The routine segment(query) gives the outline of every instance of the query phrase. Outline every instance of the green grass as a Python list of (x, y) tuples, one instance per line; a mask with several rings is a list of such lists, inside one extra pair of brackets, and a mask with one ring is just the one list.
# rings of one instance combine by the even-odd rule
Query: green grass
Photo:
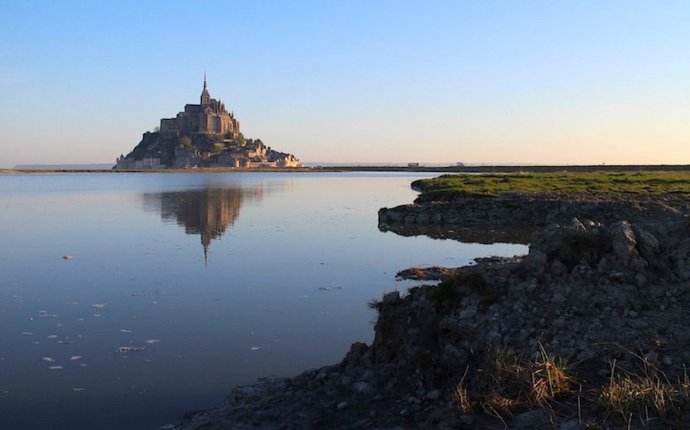
[(665, 172), (598, 172), (576, 173), (569, 172), (549, 173), (522, 173), (469, 175), (465, 174), (453, 175), (444, 175), (436, 178), (417, 181), (413, 184), (424, 192), (433, 194), (458, 193), (481, 196), (495, 196), (506, 193), (532, 194), (537, 193), (580, 193), (601, 195), (622, 193), (641, 194), (690, 194), (690, 172)]
[(434, 286), (429, 289), (429, 296), (438, 303), (442, 305), (446, 305), (451, 307), (458, 306), (464, 291), (477, 295), (481, 304), (488, 305), (496, 302), (503, 292), (487, 282), (481, 274), (477, 273), (470, 273), (465, 275), (455, 276), (445, 280)]

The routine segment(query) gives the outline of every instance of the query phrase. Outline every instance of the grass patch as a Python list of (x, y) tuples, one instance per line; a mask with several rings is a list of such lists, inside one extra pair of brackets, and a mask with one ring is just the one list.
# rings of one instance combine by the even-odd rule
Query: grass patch
[(627, 193), (638, 194), (690, 194), (690, 172), (660, 172), (578, 172), (495, 174), (469, 175), (465, 174), (453, 175), (444, 175), (436, 178), (419, 180), (413, 183), (414, 187), (433, 195), (446, 195), (450, 193), (459, 193), (478, 196), (495, 196), (504, 193), (574, 193), (597, 194)]
[(568, 230), (563, 233), (560, 249), (557, 256), (565, 263), (576, 263), (583, 259), (590, 263), (595, 263), (599, 261), (604, 254), (608, 251), (607, 246), (607, 242), (600, 232), (592, 231), (581, 232), (577, 231)]
[(488, 283), (480, 273), (470, 273), (463, 275), (455, 276), (451, 278), (447, 279), (432, 287), (429, 292), (430, 298), (443, 305), (455, 305), (459, 304), (463, 292), (478, 295), (481, 304), (489, 305), (497, 301), (502, 293), (499, 289)]
[(478, 410), (503, 418), (517, 411), (548, 407), (551, 402), (560, 397), (574, 392), (574, 382), (564, 362), (550, 355), (542, 347), (539, 356), (535, 359), (528, 359), (512, 350), (495, 349), (489, 353), (485, 365), (471, 373), (469, 367), (454, 390), (455, 403), (464, 414)]
[(633, 423), (638, 423), (645, 428), (688, 428), (688, 413), (690, 409), (690, 379), (685, 372), (673, 381), (644, 357), (625, 350), (636, 358), (634, 369), (622, 368), (616, 360), (611, 361), (610, 376), (600, 380), (585, 376), (584, 381), (592, 384), (585, 390), (576, 382), (572, 372), (565, 362), (550, 354), (540, 345), (540, 352), (534, 359), (528, 359), (522, 354), (509, 349), (494, 349), (488, 352), (482, 362), (474, 368), (468, 366), (459, 382), (454, 386), (453, 401), (459, 411), (465, 413), (493, 415), (506, 423), (510, 417), (528, 410), (542, 409), (549, 416), (557, 416), (565, 412), (565, 416), (571, 416), (577, 411), (580, 426), (585, 429), (622, 428), (633, 428)]
[(483, 276), (479, 273), (470, 273), (460, 278), (463, 285), (467, 286), (468, 289), (472, 292), (480, 294), (486, 290), (489, 286), (487, 282)]
[(663, 373), (643, 358), (640, 358), (642, 364), (640, 369), (635, 372), (617, 368), (615, 359), (611, 365), (611, 374), (609, 384), (601, 389), (598, 397), (598, 401), (608, 413), (617, 413), (628, 422), (635, 418), (647, 423), (658, 418), (671, 425), (681, 423), (682, 419), (680, 411), (690, 406), (690, 381), (686, 374), (683, 379), (672, 384)]
[(461, 296), (459, 291), (460, 279), (455, 277), (445, 280), (434, 286), (430, 289), (429, 294), (431, 299), (441, 304), (454, 304), (459, 302)]

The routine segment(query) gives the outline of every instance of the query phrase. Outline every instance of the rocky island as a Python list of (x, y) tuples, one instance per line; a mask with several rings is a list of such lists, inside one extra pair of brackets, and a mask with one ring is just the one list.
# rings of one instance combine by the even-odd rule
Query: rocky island
[(272, 168), (301, 167), (300, 161), (292, 154), (277, 151), (267, 146), (259, 139), (245, 139), (240, 130), (240, 124), (232, 112), (228, 112), (224, 103), (210, 97), (207, 87), (205, 75), (199, 104), (187, 104), (175, 118), (165, 118), (160, 120), (160, 126), (157, 131), (144, 133), (141, 141), (127, 156), (121, 155), (116, 161), (115, 170), (136, 169), (180, 169), (198, 167), (241, 168)]
[(378, 311), (373, 344), (355, 343), (341, 363), (309, 371), (292, 378), (267, 378), (254, 385), (234, 389), (221, 407), (188, 414), (186, 422), (168, 427), (180, 429), (279, 429), (424, 428), (455, 429), (651, 429), (686, 428), (690, 418), (690, 379), (685, 369), (690, 357), (690, 178), (689, 173), (625, 173), (469, 175), (447, 176), (412, 184), (422, 192), (414, 204), (379, 210), (379, 228), (407, 234), (428, 234), (472, 240), (511, 237), (530, 245), (528, 255), (511, 258), (485, 258), (463, 268), (415, 268), (401, 272), (398, 276), (434, 282), (402, 292), (392, 291), (370, 305)]

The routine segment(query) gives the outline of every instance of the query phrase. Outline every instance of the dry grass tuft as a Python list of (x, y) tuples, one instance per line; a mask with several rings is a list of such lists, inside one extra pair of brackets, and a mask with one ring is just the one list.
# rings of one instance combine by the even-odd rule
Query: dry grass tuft
[[(583, 428), (592, 429), (608, 428), (606, 423), (610, 417), (619, 424), (619, 418), (630, 427), (634, 421), (644, 426), (651, 425), (655, 428), (689, 428), (687, 422), (690, 415), (690, 378), (685, 371), (677, 380), (673, 381), (644, 356), (625, 350), (634, 357), (635, 369), (628, 363), (624, 369), (616, 360), (611, 361), (610, 378), (585, 391), (576, 390), (577, 386), (566, 364), (547, 353), (540, 344), (540, 352), (531, 360), (512, 350), (496, 349), (490, 351), (481, 365), (474, 369), (468, 366), (454, 391), (454, 401), (463, 413), (483, 413), (495, 416), (501, 420), (526, 410), (541, 409), (549, 414), (555, 414), (556, 407), (563, 400), (570, 405), (577, 404), (578, 419)], [(584, 401), (587, 415), (583, 418), (581, 406)], [(593, 413), (602, 415), (592, 419), (587, 419)]]
[(469, 365), (465, 370), (464, 374), (460, 382), (456, 386), (454, 390), (454, 396), (458, 405), (460, 409), (463, 413), (467, 413), (472, 412), (473, 409), (465, 382), (466, 377), (469, 370)]
[(625, 420), (630, 420), (634, 416), (646, 422), (658, 417), (668, 422), (672, 422), (680, 418), (679, 411), (690, 405), (690, 381), (686, 373), (683, 379), (674, 384), (667, 379), (666, 375), (640, 356), (642, 367), (636, 372), (628, 371), (617, 368), (615, 359), (611, 364), (611, 374), (609, 384), (601, 389), (598, 400), (607, 412), (619, 413)]
[(476, 370), (472, 375), (468, 375), (469, 367), (455, 389), (455, 399), (459, 408), (466, 413), (478, 408), (487, 413), (497, 415), (511, 414), (515, 411), (540, 407), (547, 407), (553, 401), (563, 395), (573, 393), (573, 380), (564, 364), (541, 348), (540, 354), (536, 359), (530, 360), (511, 350), (494, 350), (490, 352), (489, 357), (484, 368)]

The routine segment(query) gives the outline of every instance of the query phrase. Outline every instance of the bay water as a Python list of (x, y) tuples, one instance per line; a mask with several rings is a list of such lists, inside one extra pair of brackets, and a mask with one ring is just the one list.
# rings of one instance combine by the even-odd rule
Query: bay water
[(396, 281), (395, 272), (413, 266), (461, 266), (480, 256), (525, 254), (525, 245), (462, 243), (419, 236), (404, 237), (378, 231), (377, 209), (413, 202), (416, 193), (410, 189), (411, 181), (434, 174), (381, 173), (146, 173), (0, 174), (0, 429), (151, 429), (179, 419), (184, 412), (218, 404), (233, 386), (250, 383), (265, 375), (291, 376), (306, 369), (339, 362), (353, 341), (372, 341), (375, 313), (366, 305), (389, 290), (404, 290), (414, 283)]

